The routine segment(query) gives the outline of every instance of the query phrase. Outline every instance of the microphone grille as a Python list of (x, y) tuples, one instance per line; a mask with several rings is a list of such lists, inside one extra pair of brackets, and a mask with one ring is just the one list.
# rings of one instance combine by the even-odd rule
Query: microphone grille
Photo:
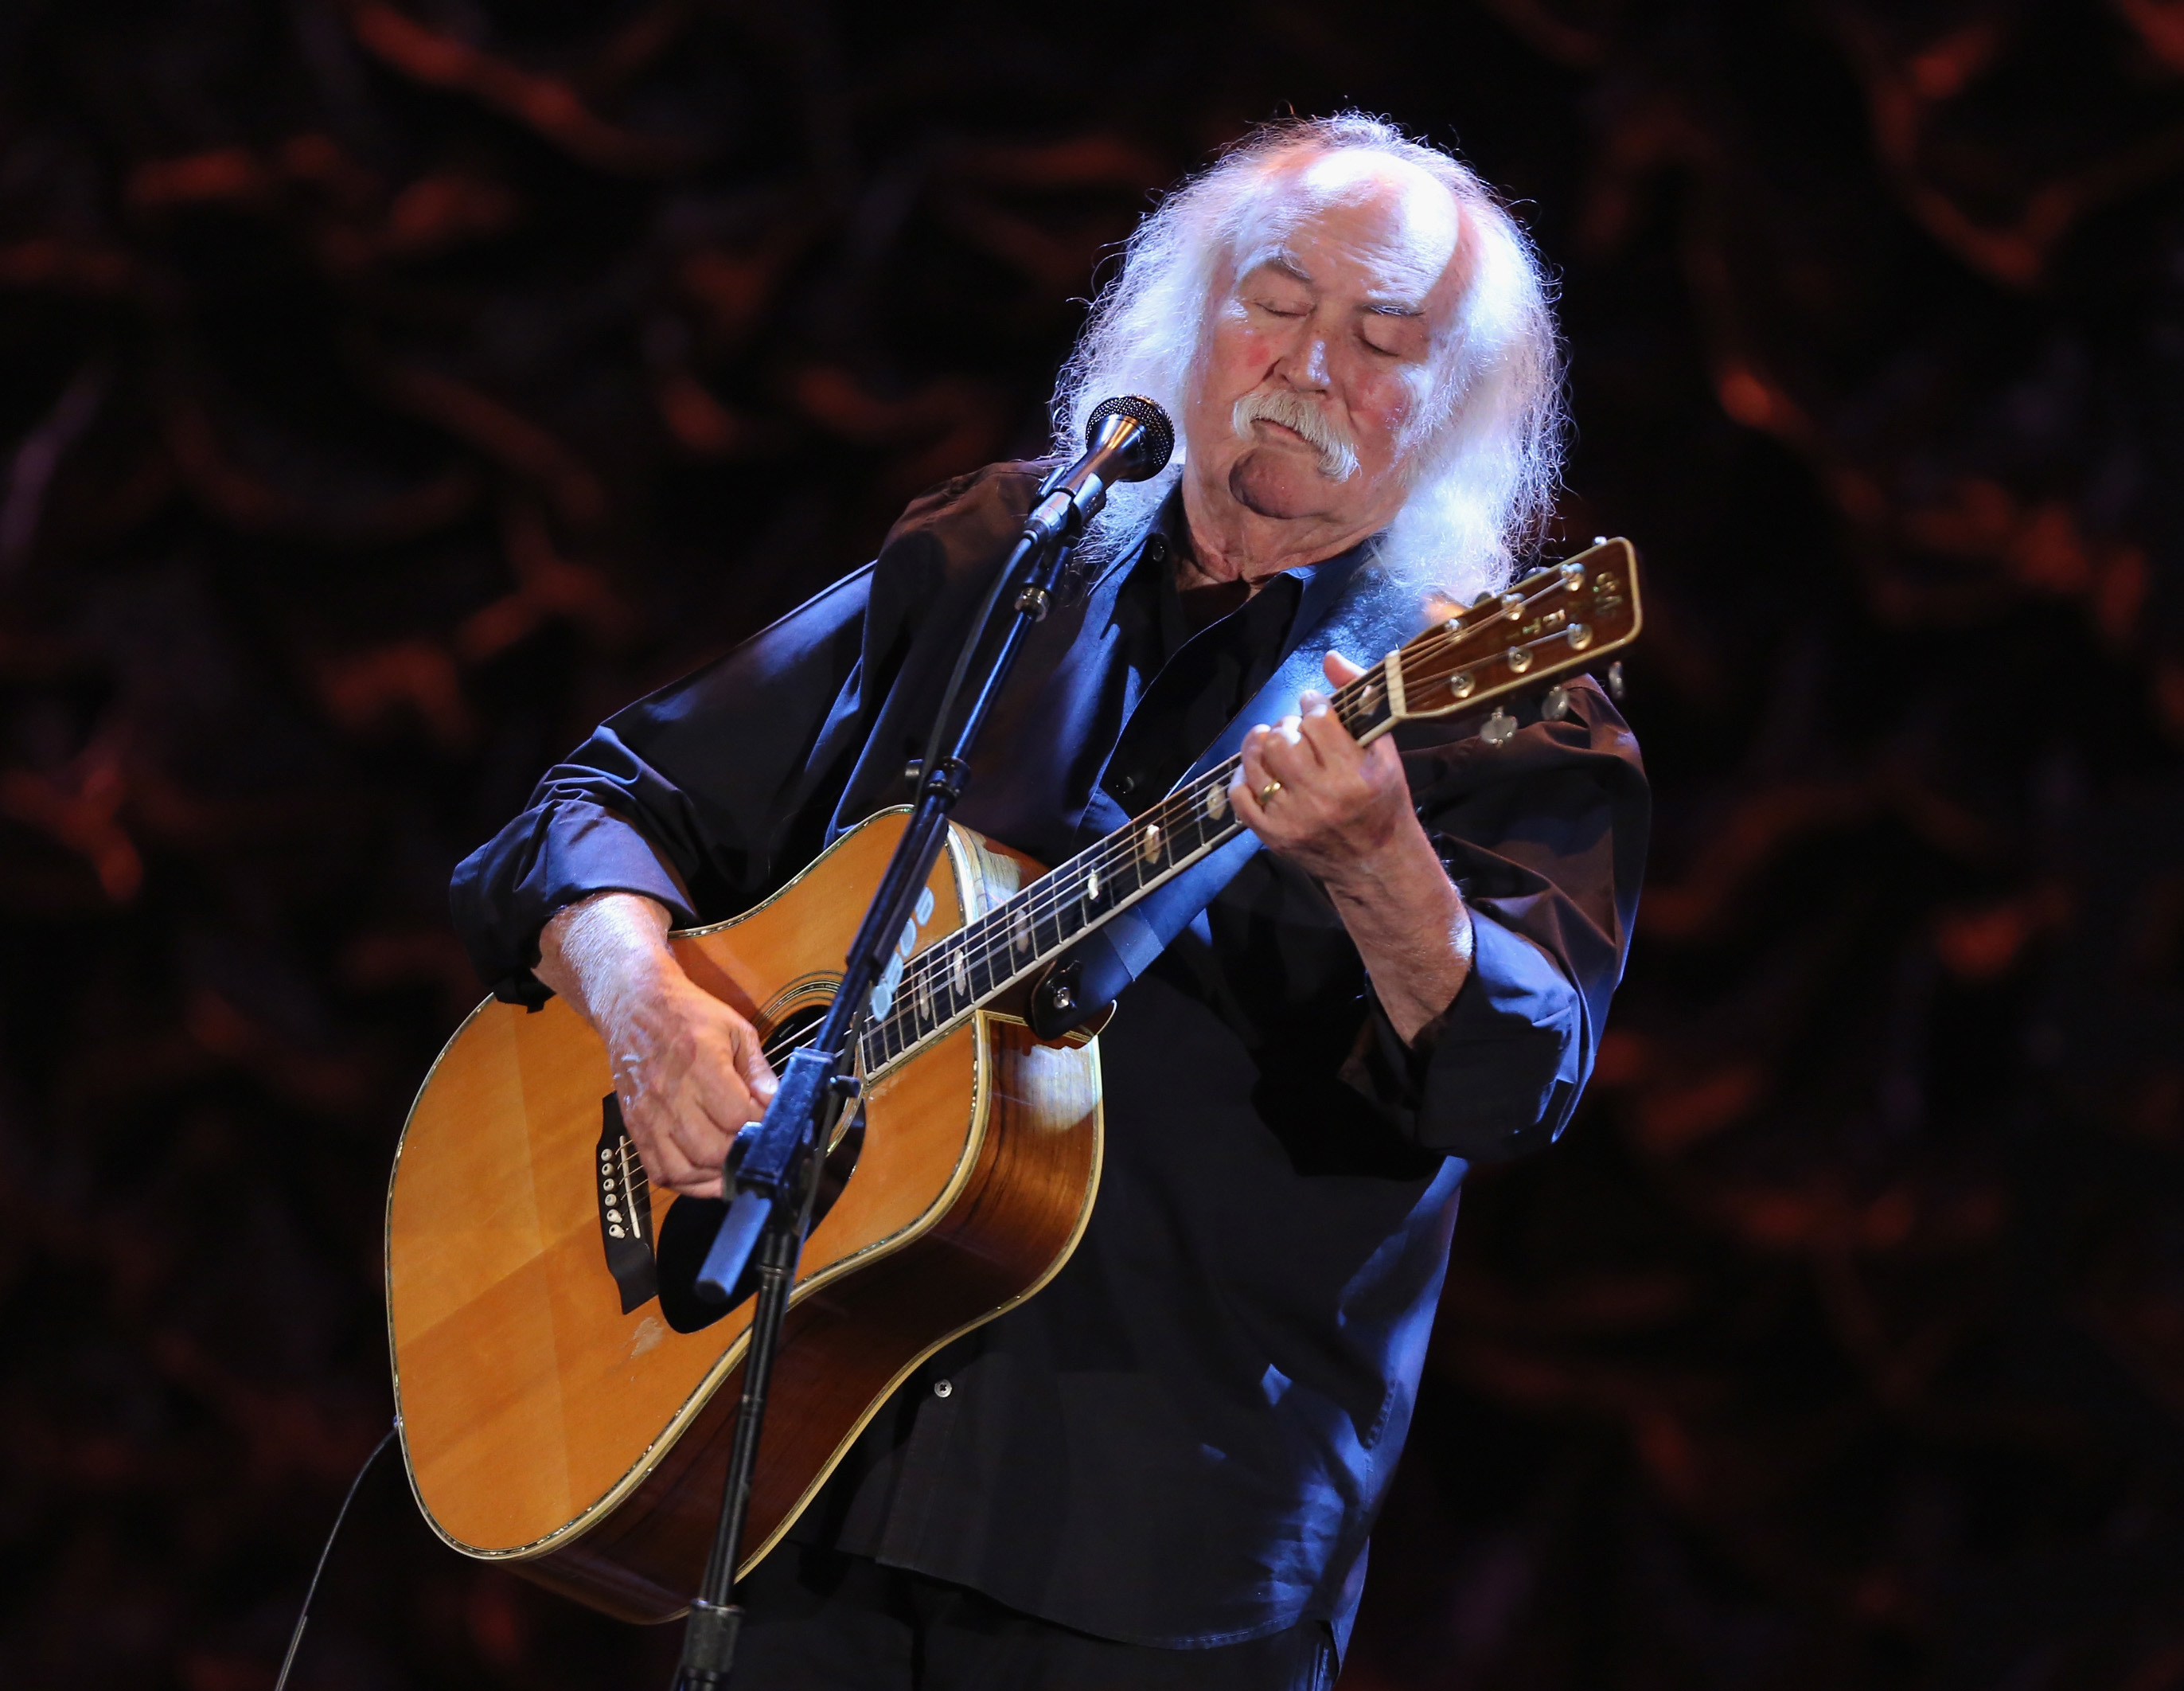
[(1145, 432), (1129, 458), (1128, 467), (1119, 479), (1136, 481), (1150, 478), (1165, 467), (1173, 453), (1174, 440), (1173, 423), (1162, 408), (1156, 402), (1141, 395), (1124, 395), (1103, 399), (1089, 415), (1086, 429), (1087, 449), (1095, 446), (1102, 423), (1111, 416), (1124, 416), (1139, 423)]

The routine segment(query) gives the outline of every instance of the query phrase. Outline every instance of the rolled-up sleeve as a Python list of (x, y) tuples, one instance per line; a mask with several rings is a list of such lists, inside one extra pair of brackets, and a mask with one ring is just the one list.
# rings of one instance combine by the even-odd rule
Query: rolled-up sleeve
[(459, 867), (449, 886), (452, 916), (476, 968), (498, 998), (536, 1006), (550, 995), (532, 973), (538, 931), (556, 912), (593, 894), (613, 890), (642, 894), (666, 906), (678, 927), (696, 920), (683, 879), (669, 868), (647, 835), (627, 815), (599, 801), (598, 789), (613, 784), (605, 764), (612, 736), (603, 731), (577, 754), (596, 761), (566, 763), (549, 773), (526, 810)]
[(475, 967), (499, 998), (536, 1006), (550, 995), (533, 974), (538, 931), (558, 910), (594, 893), (617, 890), (642, 894), (666, 905), (678, 926), (727, 917), (769, 890), (784, 858), (792, 869), (819, 849), (848, 755), (858, 742), (866, 572), (861, 572), (710, 666), (616, 714), (542, 779), (525, 810), (458, 867), (450, 885), (451, 915)]
[(1476, 1161), (1507, 1158), (1552, 1141), (1566, 1125), (1590, 1068), (1583, 999), (1553, 960), (1540, 946), (1474, 910), (1473, 967), (1452, 1004), (1405, 1042), (1375, 1000), (1345, 1078), (1402, 1120), (1416, 1141)]
[(1396, 1032), (1367, 984), (1367, 1013), (1341, 1075), (1417, 1145), (1479, 1161), (1502, 1160), (1551, 1144), (1566, 1127), (1592, 1067), (1601, 1031), (1627, 954), (1642, 874), (1651, 806), (1634, 739), (1604, 695), (1586, 682), (1569, 688), (1574, 709), (1563, 722), (1531, 721), (1501, 749), (1473, 738), (1404, 750), (1418, 810), (1473, 916), (1472, 967), (1452, 1002), (1406, 1042)]

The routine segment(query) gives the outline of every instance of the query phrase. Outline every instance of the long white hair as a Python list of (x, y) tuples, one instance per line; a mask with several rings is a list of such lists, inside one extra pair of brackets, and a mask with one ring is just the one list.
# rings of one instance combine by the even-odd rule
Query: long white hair
[[(1315, 155), (1351, 149), (1382, 153), (1420, 167), (1448, 188), (1458, 208), (1469, 264), (1457, 326), (1439, 349), (1429, 413), (1418, 421), (1409, 494), (1373, 558), (1379, 576), (1397, 586), (1467, 601), (1507, 585), (1515, 561), (1543, 539), (1559, 483), (1565, 422), (1560, 360), (1547, 284), (1527, 237), (1483, 182), (1460, 160), (1373, 116), (1347, 113), (1262, 126), (1166, 197), (1125, 243), (1120, 271), (1095, 302), (1087, 326), (1061, 373), (1051, 405), (1055, 455), (1067, 460), (1081, 451), (1087, 415), (1102, 398), (1143, 393), (1180, 419), (1219, 261), (1245, 227), (1251, 199), (1273, 176)], [(1184, 449), (1179, 430), (1174, 461), (1159, 477), (1118, 488), (1080, 550), (1094, 564), (1133, 539), (1179, 477)]]

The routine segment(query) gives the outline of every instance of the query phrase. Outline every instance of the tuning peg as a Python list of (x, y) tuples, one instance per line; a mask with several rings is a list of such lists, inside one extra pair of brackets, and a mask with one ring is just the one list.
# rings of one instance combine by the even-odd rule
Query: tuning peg
[(1518, 725), (1514, 718), (1503, 708), (1497, 706), (1481, 726), (1479, 734), (1490, 745), (1497, 748), (1507, 743), (1516, 733)]
[(1607, 687), (1611, 696), (1618, 704), (1625, 699), (1626, 687), (1623, 663), (1618, 660), (1611, 663), (1607, 674)]
[(1545, 696), (1542, 702), (1541, 715), (1546, 720), (1558, 722), (1564, 720), (1569, 716), (1571, 709), (1571, 697), (1565, 684), (1557, 684)]

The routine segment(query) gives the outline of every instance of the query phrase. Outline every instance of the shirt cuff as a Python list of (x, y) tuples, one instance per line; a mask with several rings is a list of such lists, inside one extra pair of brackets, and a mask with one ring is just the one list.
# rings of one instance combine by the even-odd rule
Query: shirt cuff
[(1452, 1002), (1405, 1044), (1368, 984), (1368, 1015), (1342, 1073), (1343, 1080), (1378, 1103), (1419, 1144), (1479, 1161), (1513, 1157), (1558, 1137), (1577, 1097), (1585, 1067), (1583, 1007), (1577, 993), (1546, 951), (1473, 907), (1473, 965)]
[(539, 932), (558, 911), (599, 892), (627, 891), (655, 899), (668, 909), (676, 926), (690, 926), (696, 918), (682, 889), (639, 830), (616, 812), (586, 800), (560, 799), (526, 813), (458, 868), (449, 890), (457, 930), (466, 937), (475, 966), (498, 998), (536, 1007), (552, 996), (534, 974)]

